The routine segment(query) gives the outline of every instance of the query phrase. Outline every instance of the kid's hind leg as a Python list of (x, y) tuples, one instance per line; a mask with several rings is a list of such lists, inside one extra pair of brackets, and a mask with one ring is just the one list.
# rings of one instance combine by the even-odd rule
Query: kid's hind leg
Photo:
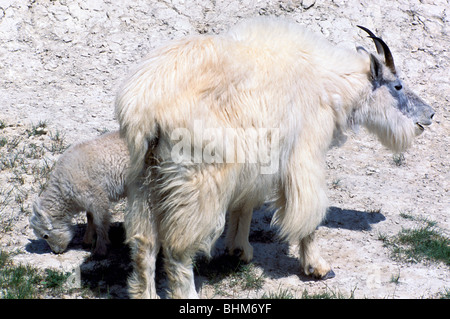
[(87, 228), (83, 238), (83, 244), (87, 246), (89, 246), (93, 244), (95, 233), (96, 233), (94, 224), (93, 219), (93, 215), (90, 211), (86, 212), (87, 222)]
[(94, 254), (98, 256), (105, 256), (108, 250), (108, 246), (110, 243), (109, 236), (110, 220), (109, 205), (104, 204), (106, 205), (95, 207), (95, 211), (91, 215), (93, 224), (95, 228), (96, 235), (96, 241), (94, 249)]

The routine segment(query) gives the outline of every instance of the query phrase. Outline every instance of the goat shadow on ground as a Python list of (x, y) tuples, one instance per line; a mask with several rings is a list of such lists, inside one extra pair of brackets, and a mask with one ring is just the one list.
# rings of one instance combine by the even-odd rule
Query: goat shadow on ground
[(122, 222), (111, 223), (109, 234), (110, 244), (108, 248), (107, 256), (99, 257), (92, 254), (84, 260), (80, 267), (80, 274), (82, 287), (87, 288), (96, 296), (101, 298), (124, 299), (129, 298), (127, 288), (127, 280), (132, 270), (132, 266), (130, 256), (130, 251), (128, 245), (124, 244), (125, 236), (125, 232)]
[(375, 224), (385, 220), (385, 216), (379, 211), (369, 212), (353, 210), (341, 209), (342, 208), (331, 206), (333, 207), (329, 207), (325, 220), (322, 222), (321, 226), (332, 228), (341, 228), (356, 231), (367, 231), (372, 229), (371, 224)]
[(37, 254), (47, 254), (52, 252), (49, 246), (45, 240), (43, 239), (28, 239), (29, 243), (25, 245), (25, 250), (30, 253)]
[[(127, 287), (127, 279), (132, 269), (129, 250), (128, 246), (124, 244), (125, 237), (125, 233), (122, 222), (111, 223), (109, 234), (110, 244), (108, 247), (108, 251), (107, 255), (103, 257), (99, 257), (92, 254), (85, 258), (80, 266), (80, 276), (82, 289), (89, 289), (96, 297), (117, 299), (128, 298)], [(67, 250), (77, 250), (92, 251), (92, 247), (83, 244), (83, 238), (88, 224), (77, 224), (73, 226), (74, 236), (70, 244), (68, 245)], [(36, 254), (48, 254), (52, 253), (51, 249), (44, 239), (29, 239), (29, 243), (25, 247), (26, 251)], [(64, 253), (60, 256), (64, 257)]]
[[(297, 275), (303, 282), (319, 280), (304, 274), (299, 268), (299, 259), (289, 254), (289, 246), (285, 243), (277, 239), (277, 230), (270, 226), (270, 222), (262, 229), (252, 229), (250, 235), (250, 242), (255, 249), (253, 262), (257, 263), (264, 271), (264, 275), (274, 279), (285, 277), (292, 275)], [(386, 220), (385, 216), (378, 211), (372, 212), (344, 209), (332, 206), (328, 209), (326, 217), (319, 227), (323, 227), (335, 229), (345, 229), (353, 231), (367, 231), (371, 229), (371, 225)], [(268, 249), (273, 249), (273, 257), (266, 257)], [(271, 220), (271, 215), (267, 215), (262, 219)], [(259, 243), (264, 243), (263, 247), (258, 247)], [(258, 212), (255, 212), (254, 217), (257, 217)], [(261, 252), (260, 256), (257, 252)], [(260, 238), (267, 238), (262, 240)]]
[[(254, 249), (254, 257), (252, 262), (263, 269), (264, 275), (273, 279), (282, 278), (291, 275), (296, 275), (304, 282), (318, 280), (302, 273), (299, 269), (299, 262), (297, 258), (289, 254), (289, 246), (284, 242), (278, 239), (276, 228), (269, 226), (274, 212), (268, 210), (266, 206), (254, 212), (249, 238), (250, 243)], [(378, 211), (372, 212), (345, 209), (331, 206), (328, 210), (326, 217), (320, 227), (324, 227), (338, 229), (346, 229), (354, 231), (367, 231), (371, 229), (371, 225), (386, 220), (385, 216)], [(209, 263), (203, 260), (196, 266), (197, 274), (210, 283), (221, 279), (239, 270), (241, 264), (236, 256), (229, 256), (224, 248), (224, 236), (222, 235), (218, 242), (219, 251)]]
[[(107, 256), (103, 258), (98, 258), (92, 255), (86, 258), (80, 266), (80, 271), (82, 288), (88, 288), (96, 297), (105, 298), (122, 299), (129, 298), (127, 290), (127, 280), (132, 271), (132, 266), (129, 247), (124, 244), (125, 232), (122, 222), (112, 223), (109, 234), (111, 242)], [(298, 259), (289, 254), (289, 246), (277, 238), (277, 230), (269, 224), (274, 212), (264, 207), (254, 212), (249, 238), (250, 243), (254, 248), (254, 256), (252, 263), (263, 269), (264, 276), (274, 279), (297, 275), (303, 282), (316, 280), (300, 272)], [(196, 287), (199, 288), (205, 283), (213, 284), (228, 276), (240, 271), (243, 265), (238, 257), (229, 255), (225, 248), (225, 230), (213, 249), (213, 257), (209, 260), (201, 255), (197, 256), (194, 266)], [(384, 215), (379, 212), (368, 212), (330, 207), (325, 220), (319, 227), (348, 229), (354, 231), (366, 231), (371, 229), (371, 225), (385, 220)], [(158, 294), (162, 299), (167, 297), (167, 283), (163, 267), (162, 257), (158, 255), (155, 278)], [(87, 224), (77, 224), (75, 228), (75, 235), (68, 249), (72, 250), (88, 250), (91, 249), (83, 246), (82, 241)], [(33, 240), (26, 246), (26, 250), (31, 253), (44, 254), (52, 251), (44, 240), (40, 240)]]
[[(128, 246), (124, 244), (125, 234), (122, 223), (117, 223), (111, 226), (110, 235), (111, 244), (108, 256), (102, 260), (87, 258), (81, 267), (81, 278), (84, 287), (88, 287), (92, 292), (100, 297), (117, 298), (129, 298), (127, 291), (127, 280), (132, 271), (132, 266)], [(274, 279), (295, 275), (304, 282), (317, 280), (302, 273), (299, 269), (299, 262), (297, 258), (289, 254), (289, 246), (277, 238), (277, 230), (269, 224), (274, 212), (264, 207), (254, 213), (249, 238), (250, 243), (254, 248), (254, 256), (252, 263), (263, 269), (264, 276)], [(225, 248), (226, 229), (218, 240), (213, 250), (211, 260), (199, 254), (194, 261), (195, 282), (198, 290), (205, 283), (213, 284), (242, 270), (244, 265), (237, 256), (229, 255)], [(369, 212), (354, 210), (342, 209), (338, 207), (330, 207), (325, 220), (320, 227), (348, 229), (354, 231), (366, 231), (371, 229), (371, 225), (385, 220), (384, 215), (379, 212)], [(160, 253), (157, 260), (155, 278), (158, 295), (162, 298), (166, 298), (168, 289), (166, 277), (163, 267), (163, 259)], [(81, 228), (79, 235), (81, 241), (83, 232)]]

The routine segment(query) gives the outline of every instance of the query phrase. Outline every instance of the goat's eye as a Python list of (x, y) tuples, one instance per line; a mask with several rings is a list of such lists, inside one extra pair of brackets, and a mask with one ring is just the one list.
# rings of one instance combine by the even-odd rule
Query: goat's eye
[(49, 237), (47, 234), (44, 234), (43, 237), (43, 239), (47, 240)]
[(400, 91), (402, 89), (402, 85), (400, 84), (394, 86), (397, 91)]

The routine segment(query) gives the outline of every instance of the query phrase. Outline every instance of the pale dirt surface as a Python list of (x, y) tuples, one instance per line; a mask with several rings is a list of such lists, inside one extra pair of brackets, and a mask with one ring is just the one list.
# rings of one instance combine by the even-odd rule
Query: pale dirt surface
[[(411, 263), (392, 259), (390, 248), (384, 247), (379, 235), (394, 236), (403, 228), (419, 228), (425, 219), (436, 222), (436, 226), (445, 236), (450, 236), (449, 206), (449, 132), (450, 2), (441, 0), (366, 1), (362, 0), (309, 1), (182, 1), (109, 1), (105, 0), (65, 1), (0, 0), (0, 120), (7, 125), (0, 130), (0, 135), (10, 143), (0, 148), (2, 159), (15, 152), (7, 147), (14, 141), (20, 142), (14, 150), (21, 149), (26, 156), (20, 167), (10, 168), (3, 164), (0, 174), (0, 250), (15, 252), (14, 262), (71, 272), (71, 287), (89, 284), (90, 298), (126, 298), (126, 277), (130, 269), (127, 249), (121, 242), (123, 234), (120, 222), (123, 218), (124, 202), (114, 210), (115, 226), (112, 230), (113, 243), (110, 256), (103, 260), (92, 260), (89, 250), (81, 248), (81, 240), (86, 222), (84, 216), (77, 217), (77, 236), (67, 252), (61, 255), (53, 255), (44, 241), (36, 239), (28, 225), (32, 201), (38, 193), (43, 179), (37, 177), (36, 168), (52, 164), (60, 154), (50, 148), (56, 131), (69, 144), (95, 136), (104, 131), (118, 128), (113, 109), (115, 92), (128, 69), (133, 66), (150, 50), (165, 41), (189, 34), (221, 32), (243, 18), (261, 15), (288, 16), (339, 45), (351, 47), (363, 45), (373, 51), (373, 44), (356, 25), (361, 24), (371, 29), (389, 44), (406, 83), (436, 110), (434, 122), (406, 153), (401, 166), (394, 164), (393, 155), (363, 130), (350, 134), (346, 145), (330, 151), (327, 159), (329, 195), (331, 208), (327, 220), (318, 228), (317, 237), (324, 257), (332, 264), (336, 278), (324, 281), (314, 281), (299, 272), (295, 249), (277, 241), (273, 235), (275, 231), (269, 227), (270, 212), (255, 214), (250, 238), (254, 249), (254, 272), (263, 275), (264, 283), (260, 290), (245, 290), (229, 286), (226, 281), (217, 285), (198, 278), (201, 298), (254, 298), (284, 290), (299, 299), (305, 289), (310, 294), (328, 291), (358, 298), (433, 298), (450, 288), (449, 267), (442, 263), (428, 262)], [(28, 137), (27, 130), (41, 121), (47, 122), (47, 134)], [(161, 291), (165, 288), (163, 274), (158, 273), (158, 284)], [(46, 147), (42, 154), (31, 154), (36, 145)], [(87, 296), (76, 291), (66, 297)], [(219, 240), (217, 254), (223, 253), (222, 244)]]

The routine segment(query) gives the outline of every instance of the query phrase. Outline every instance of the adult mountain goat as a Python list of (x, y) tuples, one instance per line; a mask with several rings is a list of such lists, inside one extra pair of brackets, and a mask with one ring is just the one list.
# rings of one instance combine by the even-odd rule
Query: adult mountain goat
[[(396, 151), (404, 150), (431, 122), (434, 110), (406, 88), (397, 75), (392, 56), (386, 44), (367, 30), (377, 46), (378, 54), (372, 54), (361, 48), (354, 50), (336, 47), (293, 23), (267, 18), (242, 22), (223, 35), (196, 36), (170, 43), (154, 51), (134, 70), (118, 92), (116, 103), (116, 113), (130, 152), (130, 177), (135, 183), (128, 216), (127, 238), (135, 246), (133, 259), (140, 261), (142, 283), (132, 282), (132, 297), (155, 296), (154, 285), (151, 281), (155, 251), (162, 245), (172, 297), (197, 297), (192, 268), (192, 256), (199, 251), (209, 252), (212, 245), (224, 229), (226, 211), (230, 214), (227, 244), (230, 251), (240, 250), (242, 260), (252, 259), (252, 248), (247, 240), (253, 208), (270, 198), (277, 210), (272, 220), (285, 240), (299, 244), (302, 269), (307, 274), (321, 279), (334, 276), (330, 266), (320, 255), (314, 241), (314, 231), (325, 216), (328, 204), (325, 189), (324, 161), (326, 152), (333, 140), (351, 125), (361, 124), (377, 135), (383, 144)], [(275, 159), (275, 170), (264, 172), (269, 163), (268, 158)], [(145, 204), (150, 193), (152, 215)]]

